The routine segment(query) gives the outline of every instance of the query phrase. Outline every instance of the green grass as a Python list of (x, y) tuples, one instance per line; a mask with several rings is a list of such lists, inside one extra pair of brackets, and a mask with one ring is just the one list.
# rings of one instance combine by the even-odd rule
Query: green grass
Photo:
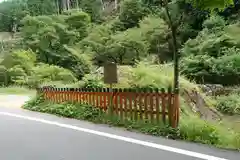
[(238, 115), (234, 115), (230, 116), (228, 115), (224, 115), (223, 118), (222, 124), (226, 126), (226, 128), (232, 129), (235, 130), (235, 131), (240, 133), (240, 116)]
[(25, 88), (27, 87), (15, 86), (9, 86), (7, 87), (1, 87), (0, 90), (0, 94), (9, 94), (20, 95), (24, 95), (35, 96), (36, 94), (36, 90)]
[(108, 124), (114, 126), (123, 127), (129, 130), (143, 133), (156, 136), (162, 136), (173, 139), (178, 139), (200, 143), (211, 145), (222, 148), (240, 150), (240, 133), (235, 132), (220, 124), (216, 123), (210, 123), (202, 120), (195, 116), (191, 115), (190, 116), (184, 115), (181, 116), (179, 128), (174, 129), (161, 123), (160, 124), (152, 123), (146, 120), (142, 121), (142, 120), (135, 121), (130, 119), (131, 118), (120, 119), (116, 116), (110, 116), (104, 112), (97, 108), (92, 106), (75, 103), (67, 103), (67, 102), (59, 104), (44, 101), (43, 97), (39, 96), (31, 100), (22, 107), (34, 111), (35, 111), (53, 114), (55, 115), (89, 121), (96, 123)]

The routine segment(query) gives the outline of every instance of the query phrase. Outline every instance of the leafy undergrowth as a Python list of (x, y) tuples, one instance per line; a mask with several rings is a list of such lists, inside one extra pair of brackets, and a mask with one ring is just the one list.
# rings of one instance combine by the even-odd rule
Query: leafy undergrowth
[[(138, 131), (147, 134), (157, 136), (162, 136), (173, 139), (179, 139), (201, 143), (206, 144), (213, 145), (222, 148), (235, 149), (240, 150), (240, 134), (233, 131), (228, 130), (224, 127), (215, 124), (211, 124), (196, 117), (192, 116), (185, 116), (181, 117), (181, 122), (179, 128), (175, 129), (162, 124), (153, 124), (147, 121), (134, 121), (129, 119), (121, 120), (115, 116), (110, 116), (104, 112), (97, 108), (87, 105), (83, 105), (76, 103), (66, 103), (56, 104), (47, 102), (40, 96), (31, 100), (23, 106), (24, 109), (28, 109), (34, 111), (48, 113), (60, 116), (82, 120), (87, 120), (96, 123), (102, 123), (114, 126), (123, 127), (129, 130)], [(189, 122), (189, 117), (191, 119)]]
[(226, 95), (225, 97), (225, 95), (217, 97), (217, 104), (216, 106), (218, 110), (224, 114), (233, 115), (240, 115), (240, 94), (232, 93), (234, 94)]

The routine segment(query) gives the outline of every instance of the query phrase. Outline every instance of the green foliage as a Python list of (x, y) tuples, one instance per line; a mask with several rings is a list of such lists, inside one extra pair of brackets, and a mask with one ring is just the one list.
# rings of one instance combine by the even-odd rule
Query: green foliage
[(124, 32), (117, 34), (111, 37), (112, 39), (107, 42), (107, 46), (106, 51), (104, 57), (102, 56), (103, 59), (119, 63), (120, 64), (134, 64), (136, 60), (140, 60), (142, 57), (146, 57), (147, 53), (148, 46), (145, 43), (143, 39), (139, 33), (138, 30), (133, 29), (129, 29)]
[(233, 0), (213, 0), (209, 1), (205, 0), (186, 0), (186, 1), (191, 3), (193, 5), (200, 8), (204, 9), (208, 9), (212, 10), (217, 8), (220, 9), (220, 10), (225, 8), (235, 3), (234, 2)]
[(240, 95), (238, 94), (231, 94), (227, 96), (221, 96), (217, 97), (217, 101), (216, 108), (221, 112), (225, 114), (229, 114), (231, 115), (236, 114), (240, 115), (240, 97), (239, 99)]
[(199, 34), (195, 39), (191, 39), (186, 42), (181, 52), (183, 56), (181, 64), (181, 69), (183, 74), (189, 78), (201, 83), (215, 83), (227, 85), (235, 85), (239, 83), (239, 46), (235, 44), (239, 44), (237, 38), (234, 39), (232, 34), (230, 30), (231, 27), (236, 30), (240, 29), (236, 26), (230, 26), (226, 27), (226, 22), (221, 18), (217, 16), (214, 16), (204, 22), (203, 24), (206, 28), (202, 31)]
[(80, 47), (87, 49), (89, 49), (93, 52), (94, 56), (94, 60), (99, 64), (106, 61), (111, 61), (116, 62), (120, 64), (133, 64), (137, 61), (142, 59), (146, 57), (148, 53), (157, 54), (159, 58), (163, 61), (170, 59), (172, 56), (168, 48), (168, 44), (167, 37), (168, 31), (167, 26), (162, 19), (152, 16), (150, 16), (140, 21), (139, 28), (135, 28), (127, 29), (126, 31), (115, 34), (112, 34), (111, 29), (107, 26), (102, 25), (94, 27), (91, 31), (87, 37), (80, 42)]
[(13, 66), (12, 68), (8, 69), (7, 73), (10, 78), (10, 82), (11, 84), (20, 85), (24, 85), (26, 82), (27, 75), (25, 71), (22, 67), (23, 66), (17, 65)]
[(221, 136), (216, 127), (216, 126), (210, 124), (210, 123), (194, 118), (194, 120), (184, 119), (180, 126), (181, 136), (183, 136), (183, 138), (190, 141), (199, 142), (207, 144), (219, 144), (221, 141)]
[(225, 27), (226, 23), (226, 21), (221, 17), (217, 15), (216, 16), (212, 16), (208, 19), (206, 19), (203, 23), (203, 27), (211, 30), (212, 29), (220, 29), (224, 27)]
[[(131, 85), (132, 86), (140, 88), (152, 87), (153, 88), (163, 88), (167, 89), (170, 86), (172, 86), (173, 78), (173, 74), (172, 69), (173, 71), (173, 66), (170, 64), (158, 65), (154, 65), (149, 62), (145, 61), (141, 61), (143, 62), (139, 62), (135, 68), (133, 68), (131, 73), (132, 77), (129, 78), (129, 82)], [(192, 83), (183, 77), (181, 75), (180, 80), (180, 88), (189, 90), (194, 89), (198, 89), (197, 85), (196, 85), (193, 83)]]
[(85, 37), (87, 34), (87, 28), (90, 23), (90, 18), (88, 14), (84, 12), (81, 12), (73, 14), (66, 18), (66, 22), (70, 28), (71, 29), (76, 30), (79, 34), (81, 39)]
[(101, 119), (101, 118), (104, 114), (100, 109), (84, 104), (83, 105), (75, 103), (76, 104), (66, 102), (64, 103), (58, 104), (48, 103), (44, 102), (43, 96), (40, 95), (31, 100), (24, 105), (23, 108), (28, 109), (35, 111), (44, 112), (53, 114), (70, 118), (82, 119), (83, 120), (97, 121)]
[(110, 29), (103, 26), (98, 26), (84, 40), (80, 42), (80, 46), (85, 47), (83, 48), (90, 49), (94, 54), (94, 60), (99, 64), (106, 61), (112, 61), (121, 64), (134, 64), (135, 60), (139, 60), (147, 55), (148, 46), (145, 44), (144, 37), (142, 37), (138, 30), (134, 29), (129, 29), (123, 32), (118, 34), (112, 35)]
[(238, 52), (238, 49), (234, 48), (230, 48), (228, 49), (223, 51), (222, 53), (226, 53), (226, 54), (217, 58), (215, 58), (205, 55), (201, 55), (185, 57), (182, 60), (181, 66), (182, 74), (186, 75), (188, 78), (196, 80), (197, 82), (206, 83), (214, 83), (228, 85), (233, 85), (238, 84), (240, 79), (240, 75), (239, 60), (240, 56)]
[(16, 50), (11, 53), (6, 55), (1, 63), (1, 65), (5, 66), (8, 70), (9, 69), (13, 67), (19, 65), (17, 66), (21, 68), (25, 71), (23, 72), (29, 73), (31, 68), (35, 65), (36, 59), (36, 54), (30, 50)]
[[(62, 67), (70, 70), (76, 74), (79, 79), (86, 73), (84, 72), (89, 72), (89, 62), (85, 62), (85, 59), (80, 50), (73, 48), (74, 44), (81, 40), (82, 38), (86, 36), (87, 32), (87, 27), (89, 22), (89, 18), (86, 13), (80, 12), (81, 13), (76, 13), (72, 15), (66, 16), (63, 21), (62, 21), (55, 17), (44, 16), (34, 17), (27, 17), (23, 19), (22, 24), (23, 22), (23, 27), (22, 32), (26, 47), (27, 46), (37, 53), (37, 58), (39, 62), (47, 63), (49, 64), (58, 65)], [(74, 20), (78, 19), (78, 21)]]
[(93, 22), (101, 22), (101, 16), (102, 12), (101, 14), (102, 6), (101, 1), (97, 0), (82, 0), (80, 1), (80, 5), (82, 9), (82, 10), (90, 15)]
[(144, 14), (144, 9), (141, 1), (139, 0), (125, 0), (121, 2), (120, 8), (119, 19), (121, 23), (122, 24), (124, 29), (132, 28), (138, 26), (139, 21), (143, 18)]
[(45, 64), (38, 64), (38, 65), (32, 68), (32, 74), (27, 77), (27, 82), (26, 80), (27, 85), (31, 86), (32, 87), (36, 87), (45, 82), (58, 81), (60, 81), (66, 83), (72, 83), (77, 81), (77, 80), (73, 73), (70, 71), (66, 69), (56, 66)]
[(0, 66), (0, 84), (3, 86), (8, 84), (8, 79), (7, 68), (5, 66), (1, 65)]
[(161, 62), (171, 59), (172, 57), (171, 51), (169, 47), (168, 33), (169, 31), (167, 25), (164, 21), (164, 20), (158, 17), (154, 16), (148, 16), (141, 21), (139, 25), (138, 31), (148, 44), (149, 46), (148, 52), (151, 54), (156, 54)]
[(103, 88), (104, 86), (102, 79), (96, 75), (90, 74), (88, 74), (84, 76), (83, 79), (84, 85), (81, 87), (88, 88)]
[(26, 3), (26, 4), (31, 15), (35, 16), (40, 15), (48, 15), (57, 13), (57, 7), (54, 0), (27, 0)]
[(12, 27), (15, 20), (16, 25), (17, 24), (19, 24), (20, 20), (25, 16), (28, 14), (27, 7), (26, 3), (22, 0), (15, 0), (13, 1), (7, 1), (1, 2), (0, 9), (0, 19), (2, 23), (0, 25), (0, 30), (3, 31), (12, 31)]
[(0, 29), (2, 31), (12, 31), (13, 24), (16, 24), (18, 29), (21, 25), (20, 22), (22, 18), (23, 18), (27, 15), (37, 16), (38, 15), (46, 15), (53, 14), (57, 13), (57, 9), (56, 6), (55, 1), (51, 0), (9, 0), (11, 1), (7, 1), (1, 2), (0, 9), (0, 14), (1, 12), (0, 18), (1, 22)]
[(30, 109), (31, 107), (31, 110), (35, 110), (33, 109), (36, 108), (43, 104), (45, 100), (43, 95), (41, 94), (37, 94), (36, 96), (32, 98), (23, 105), (23, 108)]

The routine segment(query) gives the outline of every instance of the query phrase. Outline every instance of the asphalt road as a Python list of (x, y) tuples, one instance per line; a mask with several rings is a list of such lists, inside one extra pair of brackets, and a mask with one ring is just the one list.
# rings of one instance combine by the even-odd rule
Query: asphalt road
[(122, 129), (108, 127), (104, 125), (98, 125), (86, 122), (63, 118), (50, 115), (32, 112), (16, 108), (0, 107), (0, 160), (136, 160), (154, 160), (158, 159), (167, 160), (196, 160), (203, 159), (220, 160), (224, 159), (235, 160), (240, 160), (240, 152), (228, 151), (207, 147), (208, 146), (177, 141), (169, 140), (163, 138), (155, 137), (129, 132)]

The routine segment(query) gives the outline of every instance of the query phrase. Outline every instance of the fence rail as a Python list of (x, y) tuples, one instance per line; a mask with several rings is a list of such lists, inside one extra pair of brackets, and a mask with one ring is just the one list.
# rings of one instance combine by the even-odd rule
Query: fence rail
[(171, 88), (166, 91), (164, 89), (158, 90), (160, 89), (115, 89), (111, 90), (110, 88), (97, 89), (87, 88), (47, 88), (43, 87), (38, 89), (38, 93), (43, 93), (44, 98), (55, 103), (59, 103), (68, 101), (73, 102), (77, 102), (82, 104), (86, 104), (97, 107), (105, 111), (109, 111), (109, 112), (118, 116), (122, 119), (129, 118), (135, 120), (148, 120), (154, 123), (158, 123), (162, 121), (163, 123), (171, 125), (173, 127), (177, 127), (179, 117), (178, 96), (172, 93)]

